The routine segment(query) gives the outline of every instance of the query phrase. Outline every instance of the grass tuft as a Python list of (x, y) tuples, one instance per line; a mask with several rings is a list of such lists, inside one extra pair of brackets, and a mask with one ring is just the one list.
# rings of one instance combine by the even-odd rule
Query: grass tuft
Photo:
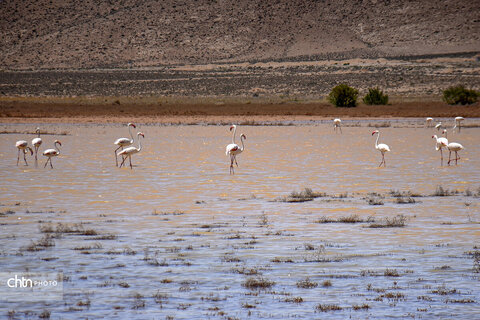
[(373, 223), (368, 226), (370, 228), (388, 228), (401, 227), (405, 227), (407, 218), (403, 215), (398, 215), (392, 218), (388, 217), (384, 218), (382, 222), (378, 223)]
[(248, 278), (242, 285), (246, 288), (253, 290), (254, 289), (266, 289), (271, 287), (276, 284), (275, 283), (274, 281), (270, 281), (262, 277), (258, 277), (260, 278)]
[(315, 288), (319, 285), (318, 284), (317, 282), (309, 281), (311, 280), (307, 277), (305, 280), (301, 280), (296, 283), (296, 286), (299, 288), (303, 288), (308, 289)]
[(318, 304), (316, 307), (317, 310), (323, 312), (333, 311), (337, 311), (342, 310), (342, 307), (338, 306), (340, 305), (332, 304)]

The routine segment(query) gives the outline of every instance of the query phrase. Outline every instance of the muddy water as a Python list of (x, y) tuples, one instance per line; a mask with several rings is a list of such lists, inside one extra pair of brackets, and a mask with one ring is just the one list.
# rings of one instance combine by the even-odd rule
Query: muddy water
[[(113, 140), (129, 135), (125, 126), (69, 124), (41, 125), (42, 130), (64, 135), (44, 135), (42, 150), (52, 147), (54, 138), (62, 142), (61, 155), (53, 160), (54, 169), (43, 168), (45, 158), (40, 156), (39, 167), (35, 169), (33, 157), (28, 158), (29, 166), (16, 166), (15, 141), (35, 137), (23, 134), (2, 134), (0, 142), (0, 242), (0, 265), (2, 271), (61, 272), (65, 275), (63, 300), (46, 302), (0, 301), (0, 308), (5, 315), (27, 318), (47, 310), (53, 318), (65, 319), (115, 317), (128, 318), (221, 319), (344, 318), (473, 318), (480, 308), (479, 264), (480, 216), (480, 167), (480, 128), (463, 128), (461, 133), (450, 134), (450, 140), (462, 143), (466, 147), (457, 166), (447, 166), (448, 151), (442, 167), (432, 139), (435, 130), (423, 128), (420, 120), (391, 121), (390, 126), (380, 128), (380, 142), (387, 143), (393, 151), (386, 155), (387, 168), (377, 168), (382, 156), (374, 148), (373, 126), (386, 121), (346, 121), (342, 134), (335, 134), (330, 123), (314, 123), (291, 126), (243, 126), (236, 133), (246, 133), (245, 150), (239, 157), (235, 176), (229, 175), (229, 161), (225, 154), (225, 146), (232, 141), (228, 128), (223, 126), (166, 126), (142, 125), (138, 127), (145, 135), (142, 152), (133, 156), (134, 169), (115, 167)], [(327, 195), (307, 202), (290, 203), (277, 200), (307, 187)], [(415, 193), (414, 203), (400, 204), (388, 193), (392, 190)], [(396, 217), (405, 218), (405, 227), (369, 228), (373, 222), (380, 223)], [(252, 279), (274, 282), (268, 289), (248, 288), (245, 281)], [(322, 218), (336, 220), (355, 215), (364, 223), (319, 223)], [(60, 223), (94, 233), (55, 232)], [(25, 125), (1, 125), (2, 131), (35, 130)], [(443, 197), (433, 196), (438, 186), (458, 194)], [(45, 236), (50, 236), (54, 245), (31, 247)], [(365, 198), (375, 198), (384, 205), (370, 205)], [(301, 284), (308, 278), (312, 286)]]

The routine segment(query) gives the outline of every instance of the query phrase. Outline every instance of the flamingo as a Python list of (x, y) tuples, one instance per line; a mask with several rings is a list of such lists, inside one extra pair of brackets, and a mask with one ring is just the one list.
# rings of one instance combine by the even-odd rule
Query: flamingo
[(429, 117), (427, 117), (426, 120), (426, 127), (428, 128), (432, 126), (433, 118)]
[(114, 143), (116, 145), (118, 145), (118, 148), (114, 150), (116, 161), (116, 166), (118, 166), (118, 163), (117, 152), (120, 148), (125, 149), (123, 148), (131, 145), (134, 143), (134, 139), (133, 135), (131, 131), (131, 127), (136, 128), (136, 125), (132, 123), (128, 123), (129, 133), (131, 137), (131, 139), (125, 138), (121, 138), (117, 139)]
[(32, 139), (32, 145), (34, 146), (35, 150), (35, 165), (38, 165), (38, 157), (37, 159), (38, 150), (43, 141), (42, 140), (40, 137), (40, 129), (41, 128), (37, 127), (35, 132), (38, 133), (38, 137)]
[(29, 150), (32, 156), (33, 154), (33, 149), (28, 146), (28, 142), (24, 140), (20, 140), (16, 142), (16, 147), (18, 148), (17, 165), (17, 167), (19, 162), (20, 156), (20, 152), (23, 152), (24, 157), (25, 165), (28, 166), (26, 159), (27, 150)]
[(54, 149), (48, 149), (43, 152), (43, 155), (47, 157), (49, 157), (48, 158), (44, 166), (44, 169), (50, 160), (50, 162), (51, 168), (53, 169), (52, 161), (52, 157), (55, 157), (59, 155), (60, 154), (60, 150), (57, 144), (61, 146), (62, 146), (61, 142), (59, 140), (55, 140), (54, 143)]
[[(465, 148), (459, 143), (453, 142), (452, 142), (447, 145), (447, 149), (449, 150), (449, 158), (448, 165), (450, 165), (450, 162), (454, 160), (455, 160), (455, 164), (457, 165), (457, 161), (461, 158), (458, 155), (458, 151), (459, 151)], [(455, 159), (451, 159), (451, 152), (454, 151), (455, 153)]]
[(142, 148), (141, 143), (139, 138), (141, 135), (144, 139), (144, 135), (142, 132), (138, 132), (137, 134), (138, 144), (138, 148), (132, 146), (125, 149), (124, 149), (117, 154), (117, 156), (122, 156), (123, 158), (123, 160), (121, 164), (120, 165), (120, 169), (124, 164), (126, 159), (129, 158), (130, 166), (132, 170), (133, 168), (131, 158), (132, 155), (137, 153), (141, 151)]
[(385, 152), (389, 152), (390, 150), (389, 146), (385, 144), (378, 144), (378, 142), (380, 134), (378, 130), (376, 130), (372, 132), (372, 137), (374, 134), (378, 134), (375, 144), (375, 148), (381, 152), (382, 156), (382, 161), (379, 166), (379, 168), (382, 164), (383, 163), (386, 168), (386, 166), (385, 157), (384, 159)]
[(439, 130), (442, 128), (442, 122), (440, 122), (436, 124), (435, 127), (438, 131)]
[(342, 130), (340, 124), (341, 126), (341, 119), (337, 118), (333, 120), (334, 124), (334, 129), (335, 133), (338, 127), (339, 128), (341, 133), (342, 133)]
[(230, 127), (230, 131), (234, 130), (233, 131), (232, 139), (232, 143), (226, 146), (226, 155), (230, 156), (231, 163), (230, 168), (230, 174), (234, 174), (234, 170), (233, 165), (234, 161), (238, 168), (238, 164), (236, 160), (236, 155), (237, 155), (244, 151), (245, 147), (244, 146), (244, 139), (246, 139), (246, 136), (242, 133), (240, 137), (242, 145), (241, 149), (235, 142), (236, 126), (237, 125), (233, 125)]
[[(437, 135), (433, 135), (432, 138), (436, 139), (436, 145), (435, 147), (436, 151), (440, 150), (441, 156), (441, 165), (443, 165), (443, 155), (442, 148), (447, 147), (448, 143), (448, 139), (445, 137), (437, 137)], [(442, 132), (446, 134), (446, 130), (445, 130)]]
[(461, 128), (461, 121), (464, 121), (465, 120), (464, 117), (458, 116), (459, 117), (455, 117), (455, 126), (453, 128), (453, 132), (455, 132), (455, 130), (457, 127), (458, 125), (458, 132), (460, 132)]

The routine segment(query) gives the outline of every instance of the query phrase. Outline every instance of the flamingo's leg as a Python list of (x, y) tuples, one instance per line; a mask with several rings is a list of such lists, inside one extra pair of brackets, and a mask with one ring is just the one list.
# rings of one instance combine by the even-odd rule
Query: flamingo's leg
[(450, 165), (451, 159), (451, 151), (449, 151), (449, 156), (448, 165)]
[(51, 168), (52, 170), (53, 168), (52, 159), (50, 158), (49, 157)]
[(440, 148), (441, 156), (441, 166), (443, 166), (443, 155), (442, 148)]
[(232, 155), (230, 155), (231, 164), (230, 165), (230, 174), (234, 174), (234, 166), (233, 168), (234, 156)]
[(131, 156), (130, 154), (129, 159), (131, 169), (133, 169), (132, 163), (131, 160)]
[(235, 164), (237, 165), (238, 168), (238, 164), (236, 160), (236, 155), (232, 156), (234, 157)]
[(125, 156), (124, 158), (122, 154), (123, 159), (123, 160), (120, 165), (119, 167), (121, 168), (123, 166), (126, 159), (126, 158)]
[(119, 146), (116, 150), (115, 148), (114, 154), (115, 152), (116, 166), (118, 166), (117, 152), (121, 147), (123, 151), (123, 147), (121, 146)]
[(50, 158), (47, 158), (47, 160), (44, 166), (44, 169), (48, 163), (48, 162)]
[(340, 125), (339, 127), (341, 135), (342, 134), (343, 134), (341, 127)]
[(28, 166), (28, 164), (26, 158), (26, 150), (24, 150), (24, 161), (26, 166)]
[(20, 149), (18, 149), (17, 158), (17, 167), (19, 162), (20, 156)]

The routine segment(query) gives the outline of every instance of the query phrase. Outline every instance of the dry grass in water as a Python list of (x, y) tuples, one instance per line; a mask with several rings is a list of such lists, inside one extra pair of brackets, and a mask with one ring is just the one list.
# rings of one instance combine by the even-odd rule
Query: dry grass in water
[(366, 202), (370, 205), (384, 205), (383, 198), (385, 198), (381, 195), (377, 193), (369, 193), (365, 198)]
[(307, 277), (305, 280), (301, 280), (296, 283), (296, 285), (298, 288), (302, 288), (307, 289), (315, 288), (319, 285), (318, 284), (317, 282), (309, 281), (311, 280)]
[(422, 195), (411, 191), (404, 191), (394, 190), (390, 190), (390, 192), (389, 192), (392, 197), (396, 197), (400, 198), (405, 197), (409, 198), (410, 197), (422, 197)]
[(370, 228), (388, 228), (401, 227), (405, 227), (406, 225), (407, 218), (403, 215), (395, 215), (397, 216), (391, 218), (389, 217), (384, 218), (382, 222), (378, 223), (373, 223), (368, 226)]
[(55, 243), (51, 236), (47, 235), (45, 235), (45, 236), (36, 242), (33, 242), (28, 246), (24, 249), (27, 251), (33, 252), (40, 251), (44, 250), (49, 247), (54, 247), (55, 245)]
[(315, 192), (310, 188), (305, 188), (303, 191), (299, 192), (293, 191), (289, 196), (285, 197), (277, 198), (276, 201), (283, 202), (291, 202), (289, 203), (302, 202), (311, 201), (316, 198), (321, 197), (325, 197), (328, 195), (325, 193)]
[(247, 288), (252, 290), (255, 289), (266, 289), (271, 287), (276, 284), (275, 283), (274, 281), (270, 281), (262, 277), (258, 277), (260, 278), (249, 278), (241, 285)]
[(440, 196), (438, 197), (451, 196), (457, 195), (461, 192), (457, 190), (453, 190), (445, 189), (441, 186), (439, 184), (436, 189), (432, 196)]
[(319, 223), (363, 223), (367, 222), (369, 223), (374, 222), (374, 218), (371, 216), (366, 219), (367, 220), (360, 218), (357, 214), (353, 214), (349, 216), (338, 217), (340, 218), (335, 219), (324, 216), (314, 222)]
[(332, 304), (319, 304), (316, 306), (316, 310), (323, 312), (336, 311), (342, 310), (342, 307), (338, 306), (340, 305)]

